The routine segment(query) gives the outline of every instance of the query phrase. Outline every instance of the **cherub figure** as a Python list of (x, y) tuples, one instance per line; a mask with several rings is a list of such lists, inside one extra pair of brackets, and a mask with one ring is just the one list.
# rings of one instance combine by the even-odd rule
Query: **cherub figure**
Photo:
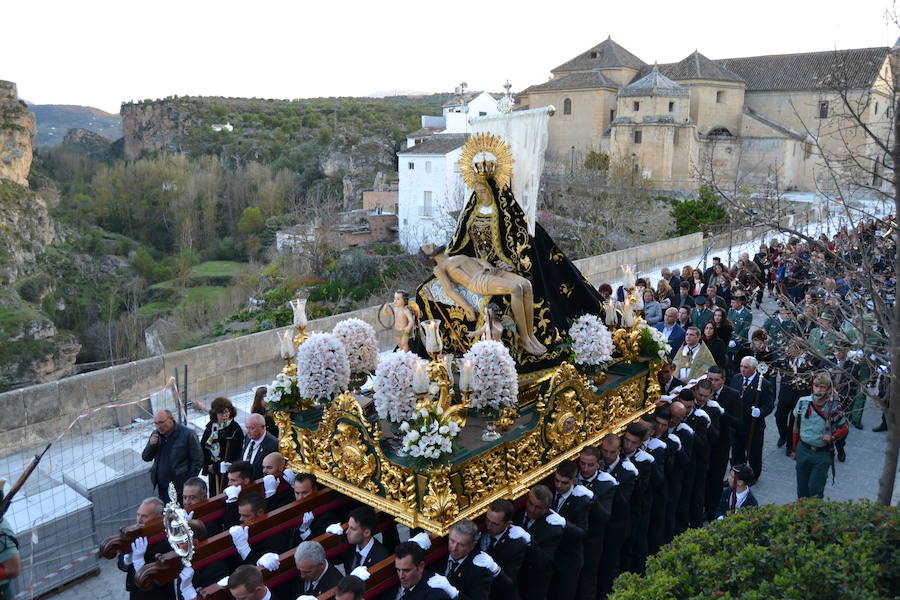
[(394, 299), (392, 304), (383, 304), (381, 311), (383, 317), (393, 313), (393, 326), (397, 345), (401, 350), (408, 351), (410, 338), (414, 334), (417, 318), (416, 314), (413, 309), (409, 304), (409, 294), (404, 290), (397, 290), (394, 294)]

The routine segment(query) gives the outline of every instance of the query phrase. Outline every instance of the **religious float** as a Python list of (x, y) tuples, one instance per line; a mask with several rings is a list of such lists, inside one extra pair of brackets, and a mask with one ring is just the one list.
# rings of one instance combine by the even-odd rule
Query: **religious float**
[(495, 498), (516, 499), (582, 450), (651, 409), (660, 392), (655, 373), (668, 348), (658, 332), (642, 321), (632, 269), (624, 268), (625, 302), (602, 304), (597, 292), (516, 199), (511, 185), (513, 162), (511, 147), (497, 135), (482, 133), (471, 136), (463, 150), (459, 168), (471, 192), (448, 247), (422, 246), (422, 259), (433, 268), (433, 276), (420, 285), (413, 297), (395, 296), (395, 305), (402, 315), (395, 352), (379, 357), (373, 328), (360, 320), (341, 321), (332, 333), (308, 333), (304, 300), (293, 300), (294, 324), (279, 341), (286, 365), (269, 388), (269, 402), (281, 431), (280, 450), (295, 472), (311, 472), (327, 486), (394, 516), (398, 522), (444, 536), (456, 520), (479, 517)]

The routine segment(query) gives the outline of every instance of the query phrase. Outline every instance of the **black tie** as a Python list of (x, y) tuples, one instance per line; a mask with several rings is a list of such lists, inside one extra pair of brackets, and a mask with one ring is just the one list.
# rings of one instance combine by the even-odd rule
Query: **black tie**
[(353, 567), (354, 568), (361, 566), (363, 562), (363, 558), (362, 554), (358, 551), (357, 551), (354, 558)]
[(408, 588), (403, 587), (399, 596), (398, 595), (398, 600), (406, 597), (410, 589)]
[(246, 456), (246, 460), (252, 462), (252, 458), (255, 445), (255, 441), (251, 440), (251, 442), (248, 448), (248, 452)]
[(487, 549), (487, 553), (490, 554), (492, 553), (496, 545), (497, 541), (496, 537), (491, 536), (489, 542), (488, 548)]
[(559, 510), (560, 506), (560, 502), (562, 498), (561, 494), (557, 492), (555, 495), (554, 500), (554, 508), (555, 510)]
[(446, 575), (448, 578), (454, 575), (458, 566), (458, 562), (452, 559), (448, 560), (448, 567)]

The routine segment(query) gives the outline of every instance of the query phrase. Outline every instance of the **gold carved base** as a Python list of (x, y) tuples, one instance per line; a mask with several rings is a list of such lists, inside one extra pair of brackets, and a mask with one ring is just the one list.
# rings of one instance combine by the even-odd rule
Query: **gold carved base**
[(523, 383), (523, 387), (534, 396), (519, 406), (523, 416), (533, 415), (529, 427), (508, 441), (493, 445), (485, 444), (485, 449), (464, 461), (430, 469), (416, 469), (393, 461), (382, 445), (380, 426), (365, 421), (361, 407), (352, 394), (342, 394), (323, 410), (321, 420), (310, 426), (294, 424), (289, 413), (275, 413), (275, 419), (281, 429), (280, 449), (295, 472), (312, 472), (327, 486), (393, 515), (397, 521), (410, 527), (420, 527), (436, 535), (446, 535), (455, 521), (480, 516), (492, 501), (499, 498), (515, 499), (553, 472), (560, 462), (574, 458), (584, 446), (597, 443), (607, 433), (620, 431), (629, 422), (652, 408), (659, 395), (655, 363), (644, 369), (631, 368), (637, 373), (623, 379), (616, 387), (598, 395), (592, 392), (585, 377), (572, 366), (565, 363), (546, 375)]

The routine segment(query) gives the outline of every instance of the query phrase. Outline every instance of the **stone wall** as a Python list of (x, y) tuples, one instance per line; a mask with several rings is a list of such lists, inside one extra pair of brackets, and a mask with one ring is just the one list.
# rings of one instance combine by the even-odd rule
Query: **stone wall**
[[(263, 332), (192, 348), (0, 394), (0, 457), (29, 445), (45, 443), (63, 431), (77, 415), (99, 406), (132, 401), (159, 390), (174, 370), (188, 364), (189, 397), (197, 400), (247, 391), (253, 384), (268, 383), (283, 365), (277, 354), (277, 330)], [(661, 266), (677, 266), (703, 253), (703, 236), (698, 233), (580, 260), (576, 264), (592, 284), (621, 279), (620, 264), (636, 263), (639, 272), (657, 273)], [(382, 349), (390, 349), (394, 344), (392, 331), (383, 329), (377, 319), (379, 307), (368, 308), (313, 321), (308, 329), (328, 331), (339, 321), (351, 317), (359, 318), (375, 326)], [(148, 417), (149, 403), (102, 411), (89, 420), (91, 428), (123, 426), (137, 416)], [(76, 428), (75, 433), (87, 433)]]

